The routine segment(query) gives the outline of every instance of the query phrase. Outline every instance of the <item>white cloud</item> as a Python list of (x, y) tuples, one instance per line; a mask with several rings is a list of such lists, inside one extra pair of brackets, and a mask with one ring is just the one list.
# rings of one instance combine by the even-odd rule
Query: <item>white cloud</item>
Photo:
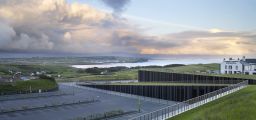
[(162, 36), (162, 38), (160, 38), (165, 40), (163, 41), (169, 41), (169, 43), (176, 43), (176, 45), (168, 47), (155, 47), (147, 48), (149, 47), (142, 48), (142, 49), (141, 53), (146, 54), (188, 54), (209, 55), (253, 55), (256, 51), (255, 47), (256, 45), (255, 40), (255, 36), (251, 35), (247, 33), (239, 32), (213, 32), (215, 33), (204, 31), (189, 31), (185, 32), (173, 34), (170, 34), (166, 36)]
[(5, 45), (12, 43), (12, 39), (14, 38), (16, 34), (12, 27), (8, 26), (9, 25), (5, 23), (1, 23), (0, 21), (0, 47), (3, 48), (5, 47)]

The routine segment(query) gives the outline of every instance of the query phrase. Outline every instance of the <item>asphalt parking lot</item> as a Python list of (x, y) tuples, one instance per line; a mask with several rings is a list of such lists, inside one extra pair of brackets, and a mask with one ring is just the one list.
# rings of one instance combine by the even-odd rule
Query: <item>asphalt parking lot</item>
[[(89, 103), (55, 107), (49, 108), (30, 110), (20, 111), (8, 113), (4, 113), (0, 114), (0, 120), (71, 120), (78, 117), (85, 117), (94, 114), (102, 113), (107, 112), (113, 110), (134, 111), (138, 111), (138, 99), (130, 97), (125, 97), (117, 95), (113, 95), (98, 91), (93, 90), (89, 90), (71, 83), (60, 83), (60, 91), (56, 92), (68, 93), (64, 95), (51, 95), (55, 92), (47, 93), (42, 93), (50, 96), (46, 97), (30, 98), (27, 94), (28, 98), (26, 99), (12, 99), (18, 96), (13, 95), (7, 96), (12, 100), (0, 101), (0, 109), (8, 110), (17, 109), (23, 107), (35, 107), (40, 106), (51, 105), (61, 103), (67, 103), (75, 101), (80, 101), (94, 99), (100, 100), (97, 102)], [(141, 112), (139, 113), (131, 114), (113, 118), (117, 120), (125, 120), (138, 115), (142, 114), (162, 108), (168, 106), (165, 104), (141, 100)], [(1, 95), (0, 98), (1, 100)]]

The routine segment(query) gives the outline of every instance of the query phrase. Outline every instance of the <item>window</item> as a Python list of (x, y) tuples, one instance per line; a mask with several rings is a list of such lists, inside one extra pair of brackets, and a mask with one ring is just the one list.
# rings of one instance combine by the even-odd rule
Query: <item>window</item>
[(237, 74), (236, 70), (235, 72), (234, 70), (234, 74)]
[(232, 66), (229, 66), (229, 69), (232, 69)]
[(229, 74), (232, 74), (232, 71), (229, 71)]
[(227, 71), (225, 71), (225, 74), (227, 74)]
[(238, 70), (238, 66), (236, 66), (236, 70)]
[(227, 65), (225, 65), (225, 69), (227, 69)]

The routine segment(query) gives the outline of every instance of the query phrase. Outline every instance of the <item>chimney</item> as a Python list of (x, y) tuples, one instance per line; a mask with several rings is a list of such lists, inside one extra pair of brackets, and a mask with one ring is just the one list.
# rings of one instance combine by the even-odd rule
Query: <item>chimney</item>
[(244, 55), (242, 59), (244, 62), (246, 58)]

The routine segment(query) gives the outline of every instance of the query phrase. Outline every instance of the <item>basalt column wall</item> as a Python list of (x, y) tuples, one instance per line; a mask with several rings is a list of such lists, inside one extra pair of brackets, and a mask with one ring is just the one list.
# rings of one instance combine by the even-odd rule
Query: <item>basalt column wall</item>
[(227, 77), (213, 76), (201, 75), (191, 74), (173, 73), (164, 72), (150, 71), (139, 71), (138, 74), (138, 81), (141, 82), (174, 82), (191, 83), (198, 83), (215, 84), (234, 84), (239, 83), (243, 81), (248, 80), (249, 82), (249, 84), (256, 84), (256, 80), (250, 79), (246, 79)]
[(184, 101), (210, 92), (223, 88), (228, 86), (157, 86), (153, 86), (133, 85), (86, 85), (84, 86), (95, 88), (113, 91), (131, 94), (149, 97), (162, 99), (174, 101)]

